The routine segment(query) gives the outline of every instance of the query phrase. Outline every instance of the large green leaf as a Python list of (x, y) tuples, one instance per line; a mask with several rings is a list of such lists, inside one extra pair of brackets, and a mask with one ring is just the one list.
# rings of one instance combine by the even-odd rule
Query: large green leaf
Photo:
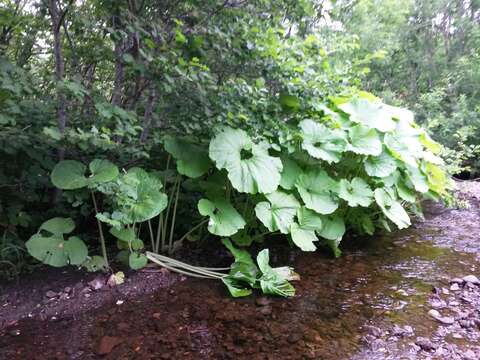
[(384, 138), (384, 143), (393, 156), (395, 158), (402, 161), (407, 164), (411, 166), (417, 166), (417, 156), (422, 156), (423, 152), (421, 148), (419, 149), (415, 146), (411, 147), (411, 142), (408, 141), (409, 137), (401, 137), (394, 135), (390, 134), (386, 134)]
[(377, 156), (382, 153), (382, 144), (377, 132), (375, 129), (369, 128), (362, 125), (358, 125), (349, 129), (349, 135), (350, 143), (346, 149), (357, 154)]
[(137, 270), (142, 268), (145, 267), (148, 261), (147, 257), (143, 254), (135, 253), (137, 252), (131, 252), (129, 256), (129, 265), (133, 270)]
[(54, 234), (50, 236), (44, 236), (40, 234), (34, 234), (26, 243), (26, 247), (30, 255), (42, 262), (50, 266), (59, 267), (65, 266), (69, 264), (74, 265), (81, 265), (87, 258), (88, 254), (88, 250), (84, 242), (77, 237), (71, 237), (66, 241), (63, 236)]
[(323, 228), (322, 216), (314, 211), (310, 210), (303, 206), (297, 211), (297, 215), (298, 223), (302, 229), (310, 230), (319, 231)]
[(350, 120), (354, 122), (363, 124), (370, 128), (374, 128), (382, 132), (389, 132), (395, 130), (396, 126), (396, 122), (392, 118), (392, 114), (384, 108), (383, 104), (379, 102), (373, 102), (363, 98), (353, 98), (348, 102), (337, 105), (341, 110), (350, 115)]
[(75, 227), (75, 222), (70, 218), (66, 218), (56, 217), (46, 221), (40, 226), (39, 230), (44, 230), (52, 234), (61, 236), (64, 234), (68, 234), (73, 231)]
[(325, 171), (318, 169), (312, 169), (300, 175), (296, 183), (296, 187), (304, 203), (307, 208), (315, 211), (320, 214), (329, 214), (334, 212), (338, 208), (339, 202), (336, 196), (338, 192), (338, 183), (327, 175)]
[(240, 192), (244, 192), (253, 194), (258, 193), (270, 193), (276, 190), (280, 183), (282, 167), (281, 159), (268, 155), (268, 148), (263, 144), (254, 144), (244, 130), (228, 128), (215, 136), (210, 143), (209, 152), (210, 157), (215, 163), (218, 169), (226, 169), (228, 173), (228, 177), (233, 187)]
[(339, 191), (339, 196), (346, 201), (350, 207), (354, 207), (359, 206), (368, 207), (373, 200), (373, 192), (367, 183), (361, 178), (355, 177), (351, 182), (345, 179), (340, 180)]
[(389, 155), (387, 151), (383, 151), (379, 156), (369, 156), (364, 163), (365, 171), (369, 176), (378, 177), (383, 178), (381, 177), (386, 177), (392, 174), (397, 168), (396, 161), (393, 157)]
[(418, 167), (419, 166), (407, 166), (407, 175), (409, 179), (412, 183), (415, 188), (415, 190), (421, 193), (425, 193), (429, 191), (429, 185), (427, 177)]
[(58, 163), (54, 168), (51, 174), (51, 180), (54, 186), (61, 189), (66, 190), (71, 190), (78, 189), (82, 188), (86, 186), (88, 182), (85, 176), (86, 167), (81, 163), (77, 161), (71, 160), (65, 160)]
[(126, 216), (122, 220), (127, 223), (136, 223), (148, 220), (160, 214), (166, 207), (168, 203), (168, 199), (167, 195), (161, 192), (162, 184), (160, 180), (155, 176), (146, 172), (145, 170), (138, 168), (131, 168), (120, 180), (120, 192), (117, 201), (119, 204), (120, 212)]
[(118, 239), (124, 242), (128, 243), (133, 241), (137, 238), (136, 236), (134, 227), (126, 228), (121, 228), (113, 227), (110, 229), (110, 233)]
[(172, 137), (173, 136), (166, 136), (164, 142), (165, 150), (172, 155), (172, 156), (176, 161), (177, 167), (177, 171), (181, 174), (191, 178), (197, 178), (207, 173), (211, 165), (211, 162), (205, 149), (185, 139)]
[(379, 188), (374, 191), (374, 195), (376, 202), (386, 217), (396, 224), (399, 229), (406, 228), (411, 225), (410, 219), (407, 213), (400, 203), (393, 197), (391, 193), (382, 188)]
[(256, 205), (255, 212), (258, 219), (272, 232), (278, 230), (282, 233), (285, 234), (289, 233), (289, 227), (294, 222), (294, 218), (298, 209), (300, 208), (300, 204), (295, 196), (281, 191), (277, 191), (270, 194), (265, 195), (268, 201), (269, 202), (261, 202)]
[(85, 176), (86, 168), (82, 163), (72, 160), (65, 160), (58, 163), (54, 168), (51, 175), (51, 182), (57, 187), (64, 190), (73, 190), (85, 187), (93, 187), (99, 184), (115, 180), (118, 176), (119, 172), (117, 166), (107, 160), (95, 159), (89, 164), (90, 175), (87, 177)]
[(243, 218), (233, 206), (229, 202), (224, 199), (219, 198), (214, 200), (202, 199), (198, 202), (198, 209), (201, 215), (210, 217), (208, 225), (208, 229), (210, 233), (220, 236), (231, 236), (244, 227), (246, 223)]
[(309, 155), (317, 159), (323, 160), (329, 163), (334, 163), (339, 162), (347, 146), (345, 131), (338, 129), (329, 129), (324, 125), (309, 119), (307, 119), (300, 122), (299, 126), (300, 126), (303, 138), (302, 148), (307, 151)]

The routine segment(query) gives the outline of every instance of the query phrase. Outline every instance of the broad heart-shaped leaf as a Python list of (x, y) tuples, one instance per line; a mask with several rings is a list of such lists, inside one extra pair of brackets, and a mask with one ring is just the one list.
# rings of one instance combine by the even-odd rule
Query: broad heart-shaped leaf
[(369, 156), (364, 163), (364, 167), (366, 172), (369, 176), (383, 178), (381, 177), (386, 177), (392, 174), (397, 168), (396, 161), (393, 157), (389, 155), (387, 151), (383, 151), (379, 156)]
[(323, 226), (321, 230), (317, 232), (319, 236), (323, 237), (326, 241), (327, 245), (331, 248), (334, 253), (335, 257), (341, 256), (341, 252), (339, 248), (339, 245), (344, 234), (346, 230), (345, 225), (343, 218), (337, 215), (331, 215), (329, 216), (323, 216)]
[(89, 165), (89, 169), (92, 175), (88, 179), (88, 185), (90, 186), (115, 180), (118, 176), (119, 172), (118, 167), (109, 161), (102, 159), (94, 159)]
[(310, 210), (303, 206), (297, 210), (297, 215), (298, 223), (301, 228), (307, 230), (321, 231), (323, 225), (322, 216), (314, 211)]
[(269, 264), (269, 250), (264, 248), (257, 256), (257, 263), (262, 275), (259, 280), (260, 282), (260, 286), (264, 294), (278, 295), (286, 297), (291, 297), (295, 295), (295, 289), (280, 273), (275, 271)]
[(329, 214), (334, 212), (338, 208), (339, 202), (334, 194), (338, 193), (338, 183), (327, 175), (325, 171), (318, 169), (312, 169), (300, 175), (296, 183), (296, 187), (304, 203), (307, 208), (315, 211), (320, 214)]
[(30, 255), (42, 262), (50, 266), (59, 267), (65, 266), (69, 264), (76, 265), (82, 264), (86, 259), (88, 255), (88, 249), (82, 240), (77, 237), (70, 237), (66, 242), (61, 235), (53, 235), (49, 237), (45, 237), (39, 234), (34, 234), (26, 243), (26, 247)]
[(302, 170), (298, 164), (288, 156), (282, 156), (281, 158), (283, 169), (281, 174), (281, 178), (280, 185), (283, 189), (290, 190), (294, 188), (297, 177), (301, 174)]
[(138, 168), (132, 168), (124, 175), (119, 179), (120, 185), (120, 193), (117, 200), (121, 208), (120, 213), (124, 214), (123, 221), (129, 223), (142, 222), (150, 219), (160, 214), (166, 207), (168, 203), (168, 196), (160, 191), (162, 185), (160, 180), (155, 176), (146, 172), (145, 170)]
[(356, 177), (350, 182), (345, 179), (340, 179), (339, 192), (339, 196), (346, 201), (350, 207), (354, 207), (359, 206), (368, 207), (371, 203), (373, 199), (373, 192), (367, 183), (361, 178)]
[(399, 229), (406, 228), (411, 225), (410, 219), (407, 213), (400, 203), (396, 201), (392, 194), (388, 192), (382, 188), (377, 188), (374, 192), (376, 202), (381, 209), (385, 216), (395, 223)]
[(299, 126), (300, 126), (303, 138), (302, 148), (307, 151), (309, 155), (317, 159), (323, 160), (329, 163), (335, 163), (341, 160), (342, 154), (345, 150), (347, 145), (345, 131), (338, 129), (330, 129), (324, 125), (309, 119), (307, 119), (300, 122)]
[(377, 132), (375, 129), (369, 128), (362, 125), (357, 125), (349, 129), (349, 135), (350, 143), (346, 149), (357, 154), (377, 156), (382, 153), (382, 144)]
[(54, 168), (51, 175), (51, 182), (57, 187), (64, 190), (73, 190), (82, 188), (87, 186), (92, 187), (99, 184), (111, 181), (117, 178), (119, 173), (118, 169), (114, 164), (107, 160), (94, 159), (89, 165), (90, 174), (89, 178), (85, 176), (86, 168), (82, 163), (72, 160), (64, 160), (58, 163)]
[(71, 190), (78, 189), (82, 188), (86, 186), (88, 182), (85, 176), (86, 167), (81, 163), (77, 161), (71, 160), (63, 160), (56, 164), (51, 174), (51, 180), (54, 186), (61, 189), (66, 190)]
[(198, 209), (201, 215), (210, 217), (208, 228), (209, 232), (215, 235), (222, 236), (231, 236), (244, 227), (246, 223), (243, 218), (233, 206), (228, 201), (219, 198), (212, 201), (207, 199), (201, 199), (198, 203)]
[(313, 242), (319, 241), (315, 233), (315, 230), (310, 229), (301, 227), (298, 223), (292, 223), (290, 227), (290, 232), (291, 238), (295, 245), (299, 247), (303, 251), (315, 251), (316, 247)]
[(363, 98), (353, 98), (348, 102), (337, 105), (341, 110), (350, 115), (350, 120), (354, 122), (363, 124), (370, 128), (374, 128), (382, 132), (389, 132), (395, 130), (396, 126), (396, 122), (392, 118), (392, 114), (384, 108), (383, 104), (379, 102), (372, 102)]
[(146, 265), (148, 261), (147, 257), (143, 254), (135, 253), (137, 252), (131, 252), (129, 256), (129, 265), (131, 269), (136, 270), (140, 269), (146, 266)]
[(40, 226), (39, 230), (43, 230), (47, 231), (52, 234), (57, 235), (61, 237), (64, 234), (68, 234), (73, 231), (75, 227), (75, 222), (70, 218), (66, 218), (56, 217), (46, 221)]
[(300, 209), (300, 204), (294, 195), (279, 191), (277, 191), (270, 194), (265, 195), (268, 201), (269, 202), (261, 202), (256, 205), (255, 209), (255, 213), (258, 219), (271, 231), (279, 231), (284, 234), (288, 234), (290, 225), (294, 222), (294, 218), (299, 207)]
[(421, 148), (419, 150), (416, 145), (412, 146), (413, 141), (412, 138), (395, 136), (391, 134), (385, 134), (384, 139), (384, 143), (393, 156), (395, 158), (402, 161), (410, 166), (417, 166), (417, 156), (422, 156), (423, 152)]
[(276, 190), (280, 183), (282, 167), (281, 159), (269, 155), (267, 147), (263, 144), (254, 144), (244, 130), (228, 128), (215, 136), (210, 143), (209, 152), (210, 158), (215, 162), (217, 169), (227, 169), (228, 177), (233, 187), (240, 192), (244, 192), (254, 194), (259, 193), (270, 193)]
[(177, 171), (181, 174), (191, 178), (197, 178), (207, 173), (211, 165), (211, 162), (208, 156), (208, 152), (201, 147), (183, 138), (177, 138), (167, 135), (164, 140), (164, 145), (165, 149), (176, 161), (177, 167)]

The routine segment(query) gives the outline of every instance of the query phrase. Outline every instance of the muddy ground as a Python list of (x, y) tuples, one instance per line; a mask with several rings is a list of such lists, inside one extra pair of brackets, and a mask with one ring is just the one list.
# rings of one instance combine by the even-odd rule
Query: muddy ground
[[(480, 185), (467, 182), (460, 185), (461, 197), (471, 205), (469, 209), (446, 209), (439, 205), (429, 203), (426, 220), (417, 222), (411, 229), (364, 239), (348, 239), (341, 259), (332, 259), (326, 252), (304, 253), (289, 250), (281, 241), (269, 245), (276, 265), (292, 264), (303, 279), (296, 283), (297, 295), (294, 299), (266, 298), (259, 294), (245, 299), (230, 299), (222, 284), (209, 280), (188, 279), (168, 272), (153, 269), (127, 274), (127, 282), (113, 288), (106, 284), (106, 277), (69, 270), (45, 269), (19, 281), (0, 286), (0, 359), (331, 359), (480, 359), (480, 286), (474, 278), (480, 276), (478, 265), (480, 250)], [(196, 255), (195, 260), (212, 259), (208, 265), (222, 265), (229, 260), (218, 247), (208, 247)]]

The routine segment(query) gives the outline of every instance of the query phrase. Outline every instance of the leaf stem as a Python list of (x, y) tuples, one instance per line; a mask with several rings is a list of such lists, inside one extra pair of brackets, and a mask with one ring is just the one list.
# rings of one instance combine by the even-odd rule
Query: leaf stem
[[(110, 267), (109, 265), (107, 253), (105, 240), (103, 232), (102, 224), (98, 218), (96, 218), (97, 223), (99, 231), (101, 247), (102, 252), (107, 269), (111, 268)], [(93, 191), (91, 191), (91, 195), (96, 215), (97, 214), (99, 213), (98, 207), (95, 196)]]

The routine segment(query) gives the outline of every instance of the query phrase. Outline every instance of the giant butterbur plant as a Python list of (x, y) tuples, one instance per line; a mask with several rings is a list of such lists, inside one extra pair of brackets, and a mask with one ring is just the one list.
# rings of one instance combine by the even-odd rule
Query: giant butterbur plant
[[(147, 259), (177, 271), (197, 276), (221, 279), (234, 297), (249, 295), (252, 287), (262, 289), (265, 293), (292, 296), (294, 292), (288, 281), (291, 273), (274, 270), (268, 265), (268, 252), (262, 252), (257, 259), (258, 268), (246, 251), (234, 247), (232, 242), (243, 248), (272, 234), (282, 234), (303, 251), (315, 251), (320, 245), (329, 247), (336, 257), (340, 255), (340, 243), (347, 230), (372, 235), (377, 227), (390, 231), (393, 225), (400, 229), (411, 225), (410, 214), (419, 212), (421, 199), (449, 199), (450, 180), (441, 168), (442, 160), (436, 155), (441, 148), (414, 121), (410, 111), (385, 104), (370, 94), (360, 93), (350, 96), (332, 98), (314, 109), (299, 111), (287, 122), (279, 122), (276, 127), (268, 129), (242, 129), (225, 126), (216, 128), (210, 141), (204, 143), (188, 137), (165, 136), (163, 140), (166, 161), (163, 168), (148, 172), (137, 167), (120, 171), (108, 160), (93, 160), (87, 167), (76, 161), (68, 160), (59, 162), (52, 173), (52, 183), (67, 192), (85, 188), (90, 192), (97, 221), (105, 268), (109, 266), (102, 224), (106, 224), (132, 268), (137, 269), (146, 265)], [(85, 244), (75, 236), (65, 240), (63, 236), (73, 231), (73, 222), (57, 218), (46, 222), (27, 244), (30, 253), (41, 261), (54, 266), (90, 264), (94, 258), (88, 258)], [(184, 240), (195, 232), (203, 232), (204, 228), (213, 236), (219, 237), (236, 258), (227, 275), (220, 269), (194, 267), (158, 254), (164, 252), (172, 253)], [(177, 236), (178, 206), (186, 196), (197, 201), (197, 222), (182, 236)], [(140, 238), (143, 233), (150, 237), (150, 252), (144, 253), (147, 246)], [(102, 194), (104, 210), (100, 209), (96, 194)], [(142, 223), (148, 230), (141, 233)]]

